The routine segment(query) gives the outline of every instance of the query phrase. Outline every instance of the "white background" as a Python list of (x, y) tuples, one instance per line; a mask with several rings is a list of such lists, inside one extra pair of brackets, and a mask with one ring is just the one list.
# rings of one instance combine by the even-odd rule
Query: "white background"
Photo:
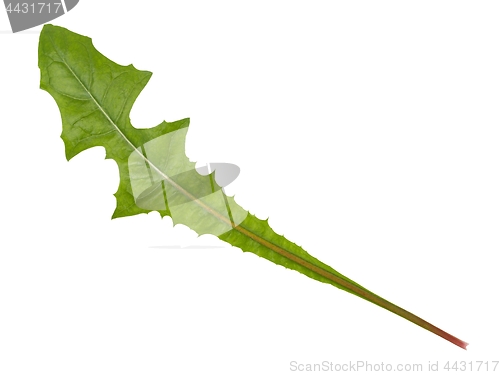
[[(59, 111), (53, 99), (40, 89), (37, 62), (38, 33), (0, 34), (0, 161), (1, 232), (0, 239), (0, 374), (289, 374), (291, 360), (300, 363), (367, 361), (373, 364), (421, 363), (455, 361), (499, 361), (500, 129), (500, 3), (493, 1), (344, 1), (150, 2), (82, 0), (77, 7), (54, 23), (93, 38), (96, 48), (115, 62), (155, 73), (130, 114), (137, 128), (191, 117), (186, 149), (191, 161), (234, 163), (241, 167), (241, 175), (228, 189), (240, 205), (262, 218), (270, 217), (270, 226), (321, 260), (385, 298), (470, 343), (467, 352), (393, 314), (349, 294), (232, 247), (214, 237), (197, 234), (154, 213), (111, 221), (118, 181), (117, 166), (98, 148), (86, 151), (69, 162), (65, 160)], [(0, 30), (9, 30), (7, 15), (0, 12)]]

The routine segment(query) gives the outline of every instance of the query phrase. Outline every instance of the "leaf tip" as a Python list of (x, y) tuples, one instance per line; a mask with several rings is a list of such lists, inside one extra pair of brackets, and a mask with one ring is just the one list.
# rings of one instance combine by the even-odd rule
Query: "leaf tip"
[(77, 153), (74, 152), (69, 146), (69, 144), (64, 136), (64, 134), (61, 134), (60, 137), (62, 139), (65, 146), (65, 157), (67, 161), (70, 161)]

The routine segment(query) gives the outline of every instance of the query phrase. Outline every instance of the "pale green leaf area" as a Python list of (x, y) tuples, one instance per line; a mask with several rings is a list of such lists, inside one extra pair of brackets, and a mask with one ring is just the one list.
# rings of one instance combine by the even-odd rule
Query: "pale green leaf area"
[(223, 188), (216, 183), (215, 172), (202, 176), (185, 154), (185, 140), (189, 125), (189, 118), (169, 123), (163, 122), (155, 127), (147, 129), (135, 129), (130, 121), (130, 111), (136, 99), (151, 77), (152, 73), (135, 69), (132, 65), (121, 66), (108, 59), (94, 48), (90, 38), (82, 36), (60, 27), (45, 25), (40, 35), (39, 48), (40, 87), (54, 98), (60, 110), (63, 130), (62, 135), (68, 160), (86, 149), (98, 146), (105, 147), (106, 158), (115, 160), (119, 169), (120, 181), (116, 194), (116, 207), (112, 218), (124, 217), (156, 211), (162, 216), (170, 216), (175, 224), (184, 224), (199, 234), (212, 234), (234, 246), (319, 281), (330, 284), (376, 304), (421, 326), (464, 348), (467, 344), (371, 292), (310, 255), (299, 246), (273, 231), (266, 220), (260, 220), (238, 205), (234, 198), (226, 195)]

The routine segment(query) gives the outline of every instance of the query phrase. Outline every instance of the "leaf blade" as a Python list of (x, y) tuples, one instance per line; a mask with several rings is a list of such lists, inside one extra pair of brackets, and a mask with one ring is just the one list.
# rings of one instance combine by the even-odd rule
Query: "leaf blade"
[(194, 163), (189, 161), (185, 154), (184, 146), (189, 119), (169, 123), (163, 122), (152, 129), (135, 129), (130, 122), (130, 111), (134, 102), (151, 77), (151, 72), (137, 70), (132, 65), (122, 66), (113, 62), (96, 50), (90, 39), (60, 27), (45, 25), (40, 36), (39, 53), (39, 65), (41, 72), (40, 87), (53, 96), (60, 110), (63, 126), (62, 138), (65, 143), (68, 160), (84, 150), (96, 146), (105, 147), (106, 157), (117, 161), (120, 174), (120, 183), (116, 194), (117, 204), (113, 218), (157, 211), (163, 216), (171, 216), (174, 222), (185, 224), (200, 234), (210, 233), (233, 245), (319, 281), (328, 283), (380, 306), (464, 348), (467, 344), (403, 309), (380, 297), (310, 255), (299, 246), (274, 232), (267, 223), (249, 214), (235, 202), (233, 197), (227, 197), (214, 180), (214, 175), (202, 176), (195, 173)]

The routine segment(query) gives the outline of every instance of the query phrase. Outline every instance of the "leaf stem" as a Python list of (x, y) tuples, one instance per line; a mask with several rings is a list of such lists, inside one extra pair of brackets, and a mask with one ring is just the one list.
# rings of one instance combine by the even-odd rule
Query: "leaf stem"
[(299, 264), (341, 286), (356, 295), (390, 311), (431, 332), (460, 347), (466, 349), (468, 343), (465, 342), (435, 326), (410, 312), (386, 300), (367, 290), (349, 282), (336, 275), (329, 272), (297, 256), (274, 244), (256, 235), (250, 231), (237, 225), (234, 229), (247, 236), (262, 245), (294, 262)]

